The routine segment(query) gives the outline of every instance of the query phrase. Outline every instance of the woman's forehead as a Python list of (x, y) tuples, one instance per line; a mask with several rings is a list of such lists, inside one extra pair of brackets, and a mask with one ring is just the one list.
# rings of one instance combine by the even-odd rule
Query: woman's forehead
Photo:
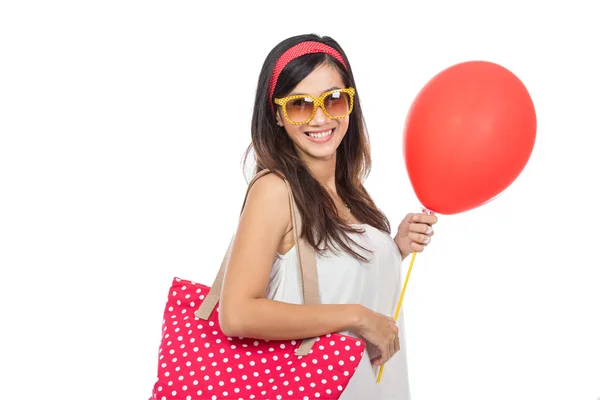
[(316, 68), (293, 89), (290, 95), (301, 94), (307, 94), (316, 97), (327, 91), (331, 90), (334, 88), (344, 88), (345, 86), (342, 78), (338, 70), (334, 67), (328, 64), (324, 64)]

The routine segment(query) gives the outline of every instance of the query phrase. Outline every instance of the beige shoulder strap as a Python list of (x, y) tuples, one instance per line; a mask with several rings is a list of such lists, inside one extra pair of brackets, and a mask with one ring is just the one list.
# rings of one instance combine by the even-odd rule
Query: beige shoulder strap
[[(320, 300), (316, 260), (316, 254), (314, 250), (305, 240), (300, 238), (300, 232), (302, 232), (302, 224), (301, 217), (288, 181), (284, 179), (288, 191), (294, 239), (296, 246), (296, 252), (301, 274), (302, 288), (304, 300), (304, 304), (320, 304)], [(223, 282), (225, 271), (226, 270), (235, 236), (231, 240), (211, 289), (196, 312), (196, 317), (206, 320), (210, 317), (219, 300)], [(295, 355), (307, 355), (315, 342), (315, 338), (305, 339), (297, 350)], [(248, 186), (242, 208), (242, 212), (252, 186), (260, 177), (272, 172), (268, 170), (261, 170), (251, 181)]]

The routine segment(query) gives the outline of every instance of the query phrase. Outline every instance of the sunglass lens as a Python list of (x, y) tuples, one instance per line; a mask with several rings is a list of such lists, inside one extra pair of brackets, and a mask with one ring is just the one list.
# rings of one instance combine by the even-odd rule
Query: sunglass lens
[(303, 98), (293, 99), (288, 101), (286, 105), (286, 112), (289, 119), (295, 122), (303, 122), (309, 120), (313, 112), (314, 106), (312, 99), (305, 97)]
[(333, 117), (342, 117), (348, 114), (350, 107), (350, 97), (347, 93), (343, 92), (334, 92), (327, 96), (324, 101), (325, 108), (329, 114)]

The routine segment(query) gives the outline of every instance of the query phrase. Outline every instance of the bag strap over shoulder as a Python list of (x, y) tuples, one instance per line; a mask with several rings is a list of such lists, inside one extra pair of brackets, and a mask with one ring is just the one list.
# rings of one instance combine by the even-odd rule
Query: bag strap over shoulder
[[(315, 250), (304, 238), (300, 238), (300, 232), (302, 232), (302, 225), (301, 216), (296, 204), (289, 182), (284, 179), (288, 192), (294, 239), (296, 248), (296, 254), (301, 274), (302, 291), (305, 304), (320, 304), (320, 300)], [(225, 271), (227, 267), (235, 237), (235, 235), (231, 240), (211, 289), (196, 312), (196, 317), (206, 320), (210, 317), (219, 300), (222, 288)], [(311, 338), (305, 339), (297, 350), (295, 355), (307, 355), (317, 338)], [(255, 182), (263, 176), (272, 172), (265, 169), (256, 174), (248, 186), (242, 208), (242, 212), (251, 188)]]

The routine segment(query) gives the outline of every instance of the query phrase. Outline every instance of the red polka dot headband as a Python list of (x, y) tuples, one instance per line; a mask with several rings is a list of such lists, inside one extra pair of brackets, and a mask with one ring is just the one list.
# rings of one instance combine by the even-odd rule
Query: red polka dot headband
[(288, 49), (281, 55), (276, 64), (270, 79), (269, 96), (269, 101), (272, 100), (276, 84), (279, 76), (281, 72), (289, 62), (305, 54), (320, 53), (328, 54), (336, 58), (346, 69), (347, 67), (342, 56), (338, 51), (327, 45), (319, 42), (311, 41), (305, 41), (307, 42), (302, 42)]

